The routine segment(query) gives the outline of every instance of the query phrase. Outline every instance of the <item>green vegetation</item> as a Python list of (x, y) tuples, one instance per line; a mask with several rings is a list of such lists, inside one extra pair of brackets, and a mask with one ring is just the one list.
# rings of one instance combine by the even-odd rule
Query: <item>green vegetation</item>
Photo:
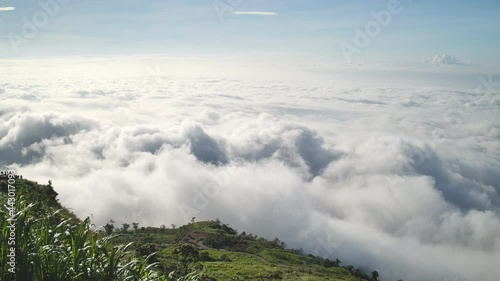
[[(171, 280), (154, 270), (155, 264), (149, 264), (146, 258), (133, 251), (129, 251), (131, 244), (116, 246), (110, 243), (112, 236), (105, 237), (92, 231), (89, 218), (81, 221), (56, 201), (57, 194), (50, 185), (44, 186), (27, 180), (15, 179), (15, 184), (9, 186), (8, 177), (2, 176), (0, 180), (0, 205), (5, 206), (13, 206), (12, 212), (3, 207), (1, 212), (0, 221), (2, 232), (0, 239), (0, 280), (33, 281), (65, 281), (70, 280), (74, 281), (147, 280)], [(177, 280), (197, 280), (193, 273), (186, 277)]]
[(304, 255), (298, 250), (286, 249), (286, 245), (277, 238), (271, 241), (244, 232), (240, 234), (228, 225), (216, 220), (212, 221), (195, 222), (173, 229), (147, 227), (149, 228), (141, 228), (134, 232), (123, 233), (122, 229), (117, 231), (122, 234), (112, 239), (112, 243), (120, 244), (135, 240), (136, 251), (144, 256), (154, 254), (149, 262), (157, 262), (161, 271), (166, 272), (177, 271), (181, 273), (188, 271), (199, 271), (201, 280), (344, 280), (376, 280), (352, 266), (341, 267), (341, 260), (332, 261), (311, 255)]
[[(15, 188), (15, 256), (16, 262), (15, 275), (10, 272), (9, 257), (10, 214), (3, 209), (0, 221), (2, 228), (0, 266), (0, 280), (48, 280), (52, 281), (65, 280), (172, 280), (292, 280), (348, 280), (352, 281), (369, 280), (378, 280), (378, 271), (371, 272), (370, 276), (351, 266), (341, 266), (341, 260), (334, 261), (304, 254), (299, 250), (290, 250), (277, 238), (271, 241), (244, 232), (240, 234), (234, 229), (218, 220), (198, 222), (193, 218), (190, 224), (179, 227), (166, 228), (164, 224), (159, 227), (140, 227), (137, 222), (123, 223), (121, 228), (115, 226), (112, 219), (99, 231), (94, 231), (88, 218), (82, 221), (57, 202), (57, 194), (50, 185), (41, 185), (24, 179), (16, 179)], [(7, 178), (0, 175), (0, 204), (4, 205), (9, 202)]]

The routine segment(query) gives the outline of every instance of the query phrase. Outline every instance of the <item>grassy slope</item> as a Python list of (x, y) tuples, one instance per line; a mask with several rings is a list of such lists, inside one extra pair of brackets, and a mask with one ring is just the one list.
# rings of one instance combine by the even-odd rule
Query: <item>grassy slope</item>
[(224, 224), (214, 221), (198, 222), (175, 229), (169, 229), (149, 228), (129, 231), (116, 238), (113, 242), (118, 244), (132, 241), (136, 242), (136, 248), (148, 246), (158, 252), (157, 261), (161, 263), (162, 269), (166, 272), (175, 269), (177, 262), (173, 253), (177, 243), (187, 243), (194, 246), (207, 257), (192, 268), (199, 268), (207, 276), (219, 280), (350, 280), (354, 281), (363, 279), (353, 276), (346, 268), (329, 265), (325, 265), (325, 261), (320, 258), (301, 254), (288, 250), (273, 242), (255, 236), (234, 234), (232, 228), (220, 229)]
[[(0, 280), (17, 281), (108, 281), (112, 280), (145, 281), (167, 281), (166, 277), (155, 272), (147, 263), (144, 258), (135, 255), (124, 246), (114, 247), (105, 239), (99, 239), (98, 234), (91, 230), (89, 218), (81, 221), (73, 214), (59, 204), (56, 199), (57, 194), (50, 186), (42, 185), (26, 180), (16, 179), (14, 187), (8, 187), (6, 178), (0, 175), (0, 205), (3, 206), (8, 203), (12, 203), (15, 197), (15, 212), (11, 214), (3, 208), (0, 212)], [(7, 192), (8, 188), (16, 192), (9, 198)], [(188, 277), (180, 280), (195, 280)], [(15, 254), (14, 259), (10, 254)]]

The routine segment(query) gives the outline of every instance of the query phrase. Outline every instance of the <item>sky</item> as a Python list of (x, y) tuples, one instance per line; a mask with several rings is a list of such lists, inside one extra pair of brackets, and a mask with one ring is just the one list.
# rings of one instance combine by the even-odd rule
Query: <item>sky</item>
[[(0, 12), (1, 57), (14, 57), (103, 55), (162, 54), (245, 57), (254, 59), (265, 58), (309, 59), (342, 63), (346, 60), (339, 46), (344, 42), (352, 44), (355, 34), (355, 26), (363, 30), (368, 22), (373, 20), (372, 12), (387, 11), (390, 1), (319, 1), (211, 0), (200, 0), (92, 1), (76, 1), (66, 0), (46, 10), (51, 11), (46, 22), (42, 20), (36, 36), (20, 46), (17, 53), (12, 51), (8, 33), (22, 35), (24, 18), (31, 22), (37, 12), (44, 11), (40, 4), (35, 4), (31, 1), (17, 1), (1, 0), (0, 6), (15, 7), (15, 10)], [(500, 24), (497, 19), (500, 14), (500, 4), (496, 1), (417, 1), (401, 0), (396, 13), (391, 14), (391, 19), (353, 61), (360, 63), (416, 64), (437, 54), (449, 54), (461, 60), (480, 65), (499, 65), (498, 53), (500, 44)], [(59, 3), (47, 0), (34, 3)], [(249, 14), (244, 12), (265, 12)]]
[[(418, 280), (497, 281), (499, 274), (500, 255), (500, 124), (499, 1), (401, 1), (399, 6), (395, 1), (166, 1), (0, 1), (0, 168), (12, 168), (27, 178), (43, 183), (51, 180), (62, 204), (71, 208), (80, 217), (90, 216), (98, 227), (112, 219), (119, 224), (132, 221), (154, 226), (188, 223), (193, 215), (199, 220), (219, 219), (238, 229), (271, 239), (278, 237), (289, 246), (366, 269), (380, 271), (381, 280)], [(52, 3), (44, 10), (39, 3)]]

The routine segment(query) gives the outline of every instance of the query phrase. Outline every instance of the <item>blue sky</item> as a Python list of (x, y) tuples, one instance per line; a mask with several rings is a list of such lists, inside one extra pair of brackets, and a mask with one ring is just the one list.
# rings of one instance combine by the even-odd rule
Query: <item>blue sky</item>
[[(339, 46), (343, 42), (352, 44), (355, 34), (354, 27), (362, 28), (373, 19), (371, 12), (387, 9), (388, 0), (380, 1), (318, 1), (278, 0), (274, 1), (258, 0), (146, 0), (72, 1), (59, 7), (60, 11), (50, 18), (48, 24), (41, 27), (35, 37), (20, 45), (17, 53), (13, 51), (8, 36), (9, 32), (22, 35), (24, 17), (31, 21), (36, 13), (44, 10), (37, 3), (50, 1), (22, 1), (0, 0), (0, 7), (16, 7), (14, 11), (0, 11), (0, 57), (67, 56), (86, 55), (175, 54), (193, 56), (238, 56), (250, 58), (291, 57), (343, 63), (345, 59)], [(392, 16), (390, 24), (382, 28), (379, 34), (371, 40), (370, 44), (354, 57), (354, 61), (364, 63), (389, 63), (394, 64), (420, 62), (426, 58), (445, 53), (475, 64), (498, 64), (500, 44), (500, 2), (492, 0), (480, 1), (431, 1), (425, 0), (417, 1), (401, 0), (402, 12)], [(233, 11), (254, 12), (274, 12), (275, 16), (251, 15), (235, 15)], [(214, 3), (226, 8), (221, 19), (214, 7)]]

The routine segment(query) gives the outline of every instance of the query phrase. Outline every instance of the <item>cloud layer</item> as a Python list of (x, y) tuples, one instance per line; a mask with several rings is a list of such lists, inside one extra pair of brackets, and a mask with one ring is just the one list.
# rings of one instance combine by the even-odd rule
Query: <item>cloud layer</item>
[(169, 72), (151, 75), (146, 70), (144, 75), (90, 78), (60, 75), (56, 80), (39, 77), (25, 79), (20, 75), (6, 74), (0, 84), (0, 165), (16, 166), (24, 176), (45, 182), (51, 179), (63, 204), (72, 207), (79, 216), (92, 214), (96, 225), (102, 225), (111, 218), (118, 222), (139, 221), (142, 225), (183, 224), (194, 215), (198, 220), (219, 218), (242, 230), (270, 238), (279, 237), (292, 247), (329, 258), (339, 257), (343, 262), (379, 271), (384, 280), (495, 280), (500, 273), (497, 264), (500, 259), (500, 127), (499, 96), (492, 93), (426, 88), (339, 88), (323, 83), (300, 83), (288, 80), (274, 81), (197, 76), (183, 77)]

